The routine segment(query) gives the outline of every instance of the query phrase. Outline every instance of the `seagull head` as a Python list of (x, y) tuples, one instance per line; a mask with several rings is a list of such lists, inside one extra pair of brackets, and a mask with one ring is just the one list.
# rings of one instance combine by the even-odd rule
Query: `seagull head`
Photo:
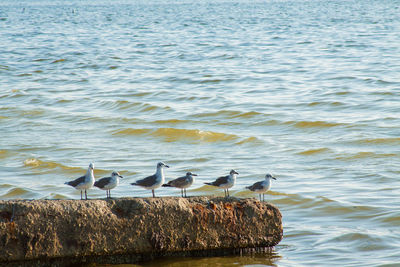
[(164, 167), (169, 168), (169, 166), (162, 162), (160, 162), (157, 164), (157, 168), (161, 168)]
[(239, 173), (232, 169), (230, 172), (230, 175), (238, 174), (236, 175), (240, 174)]
[(94, 164), (92, 163), (89, 164), (89, 169), (92, 170), (94, 170)]
[(268, 179), (272, 179), (276, 180), (277, 179), (270, 174), (266, 174), (265, 178)]
[(118, 177), (123, 178), (123, 176), (121, 176), (118, 172), (114, 171), (112, 173), (112, 177)]

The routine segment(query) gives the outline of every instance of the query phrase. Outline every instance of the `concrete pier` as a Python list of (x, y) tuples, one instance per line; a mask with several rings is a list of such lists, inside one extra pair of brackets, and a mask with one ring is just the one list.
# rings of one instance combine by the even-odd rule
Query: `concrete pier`
[(277, 245), (282, 238), (283, 232), (281, 212), (274, 205), (253, 199), (246, 199), (211, 197), (193, 197), (189, 198), (171, 197), (161, 198), (132, 198), (84, 200), (22, 200), (0, 201), (0, 265), (29, 266), (64, 266), (83, 263), (132, 263), (164, 256), (209, 256), (233, 254), (255, 249), (266, 249)]

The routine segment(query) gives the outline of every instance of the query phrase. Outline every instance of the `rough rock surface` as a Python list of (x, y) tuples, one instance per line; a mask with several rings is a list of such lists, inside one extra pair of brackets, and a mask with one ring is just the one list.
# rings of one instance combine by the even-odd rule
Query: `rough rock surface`
[(182, 198), (174, 197), (164, 197), (162, 198), (134, 198), (83, 200), (22, 200), (0, 201), (0, 265), (5, 263), (19, 265), (53, 265), (62, 266), (73, 263), (91, 262), (114, 263), (130, 263), (167, 255), (222, 255), (236, 253), (244, 249), (276, 246), (282, 238), (283, 230), (281, 213), (275, 206), (252, 199), (201, 197)]

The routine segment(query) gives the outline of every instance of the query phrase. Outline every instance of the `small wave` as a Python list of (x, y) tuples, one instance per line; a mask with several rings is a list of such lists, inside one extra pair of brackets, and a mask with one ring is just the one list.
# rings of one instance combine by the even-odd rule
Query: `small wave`
[(127, 129), (119, 130), (113, 133), (113, 135), (144, 135), (151, 132), (153, 130), (147, 129), (135, 129), (129, 128)]
[(51, 63), (53, 64), (63, 62), (67, 60), (65, 59), (57, 59), (59, 60), (55, 60)]
[(340, 126), (344, 125), (345, 124), (337, 123), (333, 123), (322, 121), (291, 121), (284, 123), (287, 124), (293, 125), (298, 128), (328, 128)]
[(21, 73), (23, 74), (18, 74), (17, 77), (23, 77), (32, 76), (32, 74), (30, 73)]
[(6, 158), (8, 153), (8, 151), (6, 150), (0, 150), (0, 158)]
[(344, 161), (361, 159), (372, 158), (385, 158), (398, 157), (398, 155), (394, 153), (383, 153), (365, 152), (360, 152), (358, 153), (349, 155), (339, 156), (334, 159), (339, 160), (344, 160)]
[(221, 111), (216, 112), (212, 112), (200, 113), (192, 115), (194, 117), (226, 117), (238, 114), (240, 112), (234, 111), (221, 110)]
[(239, 114), (235, 116), (232, 117), (236, 118), (251, 118), (262, 115), (266, 115), (264, 114), (259, 112), (251, 111), (249, 112), (242, 112)]
[(312, 155), (324, 153), (330, 152), (330, 149), (326, 148), (319, 148), (317, 149), (312, 149), (304, 151), (298, 153), (296, 154), (303, 155)]
[(34, 198), (38, 196), (38, 194), (31, 191), (27, 189), (17, 187), (12, 189), (11, 189), (6, 193), (2, 195), (1, 194), (1, 198), (22, 198), (26, 199), (30, 198)]
[(14, 186), (10, 184), (0, 184), (0, 188), (3, 189), (3, 188), (8, 189), (6, 188), (11, 188)]
[(283, 195), (286, 197), (274, 200), (275, 203), (278, 204), (286, 205), (297, 209), (301, 207), (302, 208), (308, 208), (312, 207), (316, 205), (314, 200), (310, 198), (305, 198), (298, 194), (286, 194), (278, 193), (278, 195)]
[(250, 137), (246, 138), (240, 141), (235, 143), (236, 145), (251, 144), (262, 144), (263, 142), (259, 139), (255, 137)]
[(132, 102), (125, 100), (119, 100), (115, 102), (113, 102), (112, 107), (117, 107), (121, 109), (127, 109), (135, 107), (141, 107), (143, 103), (137, 102)]
[[(24, 165), (25, 166), (34, 169), (39, 169), (41, 174), (48, 173), (52, 173), (55, 169), (59, 169), (65, 174), (69, 176), (70, 175), (83, 175), (86, 171), (89, 164), (89, 161), (86, 166), (78, 167), (72, 167), (64, 165), (60, 163), (49, 161), (45, 161), (38, 159), (34, 158), (30, 158), (23, 161)], [(110, 170), (106, 170), (97, 168), (95, 168), (95, 176), (107, 175), (110, 174)], [(67, 178), (72, 180), (72, 177)]]
[(312, 102), (306, 105), (311, 107), (316, 106), (325, 105), (336, 106), (334, 107), (339, 106), (344, 106), (345, 104), (341, 102), (335, 101), (331, 102)]
[(46, 112), (43, 110), (16, 110), (20, 115), (25, 116), (33, 116), (33, 117), (37, 116), (41, 116), (45, 114)]
[(139, 111), (144, 112), (150, 112), (158, 110), (162, 110), (164, 111), (171, 110), (171, 108), (169, 107), (162, 107), (156, 106), (149, 104), (144, 104), (144, 107)]
[(32, 168), (47, 169), (52, 169), (59, 168), (65, 171), (73, 173), (81, 173), (86, 170), (82, 169), (84, 168), (66, 166), (60, 163), (49, 161), (45, 161), (38, 159), (34, 158), (31, 158), (24, 160), (24, 166)]
[(350, 232), (352, 233), (348, 233), (342, 234), (330, 240), (327, 241), (330, 243), (342, 243), (346, 245), (346, 246), (350, 246), (360, 251), (372, 251), (376, 252), (378, 250), (387, 249), (391, 246), (386, 245), (382, 237), (380, 237), (376, 235), (364, 233), (356, 232)]
[(148, 96), (154, 94), (151, 92), (139, 92), (135, 93), (131, 93), (125, 96), (128, 97), (141, 97)]
[(209, 100), (213, 98), (213, 96), (183, 96), (181, 97), (177, 97), (176, 100), (179, 101), (188, 101), (205, 100)]
[(62, 194), (52, 193), (50, 193), (50, 194), (42, 198), (43, 199), (70, 199), (70, 198)]
[(383, 222), (384, 223), (389, 225), (390, 226), (400, 227), (400, 215), (397, 214), (392, 212), (386, 212), (388, 213), (375, 217), (375, 221)]
[(209, 131), (205, 131), (194, 129), (183, 129), (169, 128), (147, 129), (135, 129), (130, 128), (126, 129), (120, 130), (113, 132), (114, 135), (146, 135), (155, 137), (163, 139), (166, 142), (186, 141), (205, 142), (221, 142), (234, 141), (240, 138), (236, 135), (228, 134)]
[(38, 59), (32, 60), (35, 62), (39, 62), (48, 61), (49, 59), (40, 58)]
[(215, 83), (219, 83), (223, 81), (219, 79), (206, 79), (204, 80), (199, 81), (200, 84)]
[(373, 144), (378, 145), (376, 144), (391, 145), (400, 145), (400, 138), (395, 137), (393, 138), (380, 138), (364, 139), (358, 140), (355, 142), (362, 144)]
[(189, 120), (170, 119), (167, 120), (158, 120), (153, 122), (153, 123), (158, 124), (181, 124), (193, 122)]
[(342, 216), (349, 215), (353, 216), (357, 212), (371, 213), (371, 209), (365, 206), (353, 207), (355, 206), (344, 205), (341, 203), (326, 197), (322, 196), (312, 197), (314, 198), (305, 197), (299, 194), (286, 194), (278, 193), (278, 195), (283, 195), (287, 197), (274, 200), (275, 203), (288, 205), (294, 209), (306, 209), (313, 212), (316, 212), (321, 215), (326, 215), (328, 216), (336, 214), (341, 214)]
[(160, 137), (164, 139), (164, 141), (169, 142), (173, 142), (183, 140), (191, 141), (210, 142), (223, 142), (232, 141), (238, 139), (238, 136), (230, 134), (221, 133), (209, 131), (196, 130), (186, 129), (164, 128), (160, 128), (151, 133), (152, 136)]
[(259, 122), (258, 122), (253, 125), (260, 126), (274, 126), (284, 124), (280, 121), (276, 120), (267, 120)]
[(214, 117), (233, 118), (251, 118), (262, 115), (266, 115), (265, 114), (258, 112), (252, 111), (246, 112), (231, 110), (219, 110), (221, 111), (214, 112), (200, 113), (192, 115), (194, 117), (199, 117), (203, 118)]
[(0, 65), (0, 70), (10, 70), (9, 66), (4, 65)]

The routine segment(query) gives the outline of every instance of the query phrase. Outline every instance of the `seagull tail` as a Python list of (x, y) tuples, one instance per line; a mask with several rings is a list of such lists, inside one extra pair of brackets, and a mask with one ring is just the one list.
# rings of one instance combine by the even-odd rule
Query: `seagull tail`
[(131, 185), (139, 185), (136, 183), (131, 183)]
[(163, 184), (162, 187), (171, 187), (171, 185), (167, 184)]
[(206, 183), (208, 182), (204, 183), (204, 184), (209, 185), (214, 185), (211, 183)]

